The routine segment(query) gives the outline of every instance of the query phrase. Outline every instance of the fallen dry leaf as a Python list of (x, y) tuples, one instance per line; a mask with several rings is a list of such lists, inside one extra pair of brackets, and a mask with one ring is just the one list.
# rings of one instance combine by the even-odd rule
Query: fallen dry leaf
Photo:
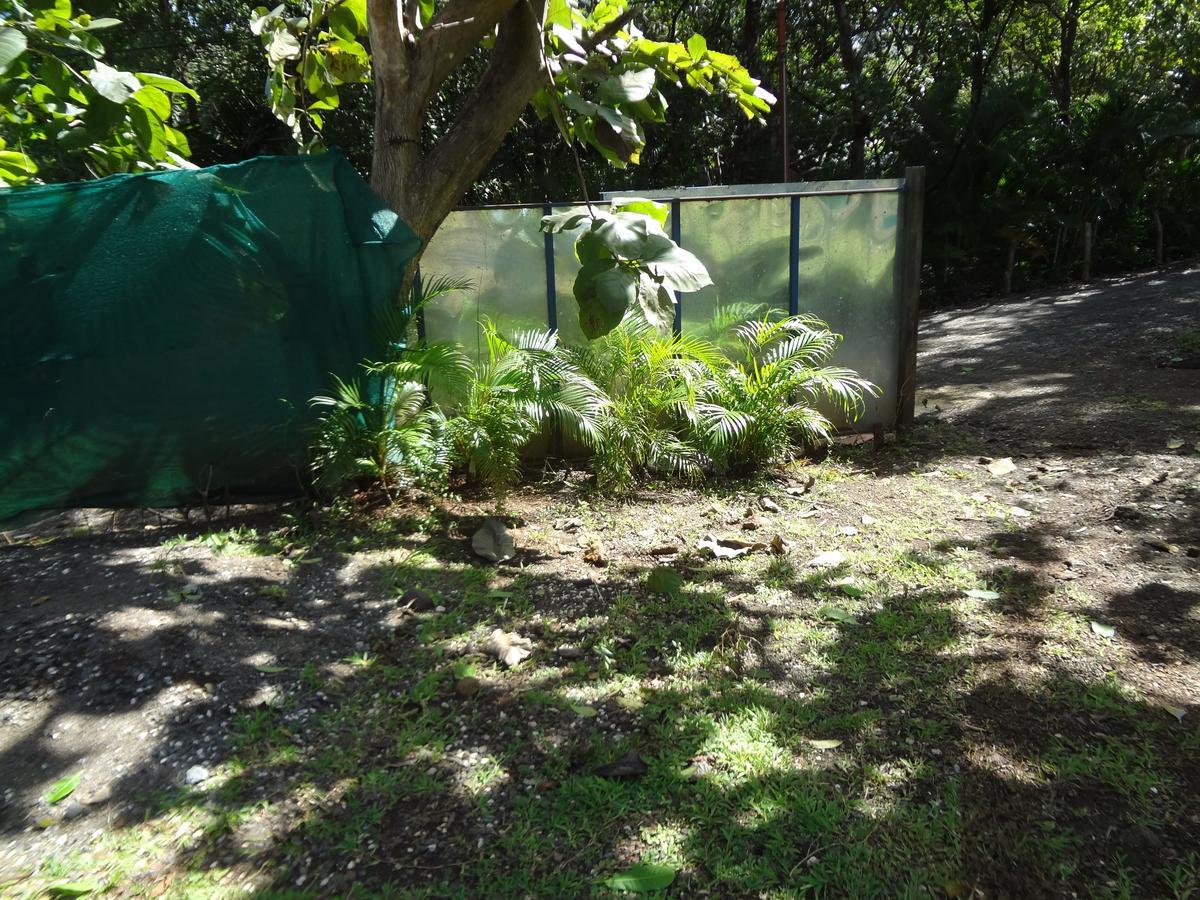
[(526, 658), (532, 655), (532, 641), (515, 633), (507, 633), (498, 628), (493, 631), (484, 648), (486, 652), (495, 657), (505, 665), (511, 667), (516, 665)]
[(603, 545), (598, 541), (591, 541), (585, 549), (584, 556), (585, 561), (597, 567), (606, 567), (609, 561), (605, 553)]
[(726, 538), (714, 539), (711, 535), (697, 542), (697, 548), (709, 550), (716, 559), (734, 559), (750, 553), (768, 549), (768, 544), (761, 542), (748, 542), (733, 538)]

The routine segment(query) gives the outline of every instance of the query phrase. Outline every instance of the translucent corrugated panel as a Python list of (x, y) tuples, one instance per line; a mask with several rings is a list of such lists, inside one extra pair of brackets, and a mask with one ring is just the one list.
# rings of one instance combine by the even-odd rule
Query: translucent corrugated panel
[[(878, 193), (837, 196), (802, 197), (800, 203), (799, 311), (818, 315), (846, 339), (832, 362), (850, 367), (878, 385), (883, 391), (881, 398), (869, 401), (867, 411), (858, 423), (865, 427), (878, 422), (893, 423), (897, 404), (899, 301), (896, 277), (898, 193)], [(784, 250), (782, 266), (786, 269), (787, 254)]]
[(497, 323), (502, 332), (523, 328), (546, 328), (547, 308), (544, 241), (539, 229), (542, 212), (540, 206), (517, 209), (470, 210), (452, 212), (430, 243), (421, 260), (422, 276), (427, 279), (440, 274), (472, 279), (475, 291), (441, 297), (424, 310), (427, 339), (455, 341), (477, 354), (482, 351), (477, 322), (486, 317)]
[(752, 316), (761, 316), (772, 308), (788, 310), (790, 200), (786, 198), (689, 201), (680, 204), (680, 245), (697, 255), (707, 268), (715, 284), (698, 292), (683, 294), (681, 298), (682, 332), (721, 342), (726, 339), (732, 325)]
[[(587, 222), (579, 228), (554, 235), (554, 258), (557, 324), (561, 340), (566, 343), (575, 344), (586, 342), (579, 325), (578, 307), (573, 294), (573, 286), (576, 275), (580, 267), (574, 252), (574, 242)], [(571, 210), (585, 212), (587, 208), (580, 206), (560, 206), (552, 208), (555, 213)]]

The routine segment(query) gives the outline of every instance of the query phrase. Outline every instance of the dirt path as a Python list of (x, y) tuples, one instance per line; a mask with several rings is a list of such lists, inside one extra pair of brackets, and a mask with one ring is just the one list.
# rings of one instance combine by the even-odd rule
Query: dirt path
[[(800, 745), (799, 726), (849, 730), (837, 764), (762, 775), (704, 799), (746, 820), (817, 783), (848, 805), (845, 822), (793, 849), (790, 824), (779, 834), (781, 870), (722, 876), (714, 859), (760, 853), (753, 828), (722, 846), (723, 828), (698, 828), (678, 854), (717, 896), (753, 896), (802, 872), (834, 894), (872, 891), (839, 879), (874, 875), (882, 885), (907, 865), (909, 886), (958, 877), (994, 896), (1070, 895), (1068, 859), (1100, 860), (1081, 893), (1104, 893), (1129, 866), (1136, 896), (1163, 896), (1200, 839), (1200, 466), (1200, 370), (1186, 367), (1200, 323), (1200, 270), (1184, 270), (929, 316), (922, 325), (918, 429), (884, 453), (845, 447), (820, 468), (811, 501), (770, 485), (670, 491), (605, 505), (560, 485), (526, 492), (518, 502), (520, 570), (481, 568), (464, 548), (483, 504), (430, 504), (343, 530), (336, 521), (274, 515), (175, 525), (124, 513), (112, 531), (108, 514), (0, 548), (0, 893), (10, 878), (21, 896), (61, 873), (106, 871), (118, 895), (199, 893), (198, 871), (218, 880), (217, 895), (319, 883), (315, 897), (347, 887), (350, 861), (367, 887), (388, 883), (398, 872), (433, 885), (458, 852), (482, 866), (497, 858), (507, 872), (553, 867), (546, 880), (499, 890), (499, 895), (577, 895), (611, 855), (650, 852), (646, 841), (618, 846), (618, 834), (637, 833), (639, 810), (690, 803), (648, 785), (620, 829), (607, 819), (577, 843), (544, 833), (523, 858), (511, 839), (479, 861), (493, 834), (529, 831), (520, 798), (501, 793), (486, 815), (446, 794), (403, 795), (385, 816), (384, 860), (349, 854), (321, 836), (355, 812), (350, 786), (314, 794), (323, 777), (304, 768), (368, 738), (386, 699), (433, 690), (424, 676), (496, 626), (606, 647), (605, 667), (634, 659), (644, 631), (658, 629), (679, 660), (719, 659), (679, 704), (766, 703), (780, 725), (741, 736), (766, 759)], [(529, 674), (481, 670), (488, 714), (461, 718), (454, 695), (420, 713), (423, 740), (464, 748), (461, 778), (481, 782), (481, 757), (496, 780), (545, 787), (548, 804), (574, 784), (562, 767), (608, 746), (554, 708), (523, 701), (559, 679), (604, 683), (588, 658), (565, 672), (551, 650), (538, 650)], [(668, 608), (660, 621), (633, 605), (664, 543), (680, 547), (673, 564), (716, 589), (686, 615)], [(691, 550), (703, 534), (752, 524), (793, 544), (785, 559), (756, 555), (714, 566)], [(658, 734), (660, 757), (724, 764), (665, 719), (653, 726), (598, 694), (598, 729)], [(849, 598), (807, 570), (803, 561), (837, 543), (871, 593)], [(389, 721), (351, 770), (382, 761), (404, 718)], [(395, 600), (416, 577), (435, 595), (429, 610), (405, 612)], [(857, 632), (820, 620), (831, 597), (861, 619)], [(76, 772), (84, 777), (67, 802), (47, 803), (49, 787)], [(657, 656), (641, 695), (680, 674)], [(611, 566), (591, 566), (580, 551), (588, 538), (603, 541)], [(454, 883), (488, 885), (489, 870), (453, 869), (444, 876)], [(842, 790), (860, 772), (876, 808)], [(415, 763), (405, 756), (379, 770), (389, 784)], [(444, 763), (421, 753), (421, 777), (440, 778)], [(240, 805), (217, 826), (187, 816), (221, 813), (235, 797)], [(235, 756), (245, 771), (210, 789)], [(776, 491), (777, 512), (758, 507), (762, 490)], [(961, 592), (975, 582), (996, 589), (965, 601)], [(591, 824), (567, 796), (563, 816)], [(424, 842), (433, 828), (447, 836), (435, 851)], [(881, 717), (854, 732), (865, 710)], [(768, 680), (746, 689), (746, 672)]]

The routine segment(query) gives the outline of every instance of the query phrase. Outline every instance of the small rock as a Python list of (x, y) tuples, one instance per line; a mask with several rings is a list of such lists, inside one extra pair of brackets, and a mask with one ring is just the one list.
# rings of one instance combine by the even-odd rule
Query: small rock
[(105, 784), (97, 787), (88, 792), (81, 798), (81, 802), (88, 805), (101, 805), (111, 801), (113, 794), (111, 784)]
[(780, 507), (772, 499), (766, 496), (759, 497), (758, 503), (761, 510), (768, 512), (780, 512)]
[(185, 783), (190, 786), (200, 785), (210, 777), (210, 772), (203, 766), (196, 765), (189, 768), (185, 774)]
[(512, 558), (516, 555), (515, 544), (511, 535), (504, 523), (497, 518), (488, 517), (472, 537), (472, 548), (476, 554), (493, 562), (502, 562)]
[(556, 653), (560, 658), (572, 660), (582, 658), (585, 654), (585, 650), (580, 647), (566, 645), (562, 645), (556, 649)]
[(72, 821), (82, 817), (87, 814), (88, 810), (86, 806), (73, 798), (69, 798), (62, 806), (60, 813), (60, 821)]
[(506, 633), (501, 629), (497, 628), (492, 633), (484, 648), (485, 651), (499, 660), (506, 666), (513, 667), (532, 654), (532, 641), (515, 633)]

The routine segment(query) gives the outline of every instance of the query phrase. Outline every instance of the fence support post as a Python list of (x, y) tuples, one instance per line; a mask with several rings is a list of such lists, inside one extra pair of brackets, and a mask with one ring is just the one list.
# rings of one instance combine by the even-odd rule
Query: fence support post
[(925, 167), (908, 167), (905, 171), (905, 182), (901, 200), (901, 217), (902, 229), (899, 261), (901, 266), (900, 291), (898, 392), (897, 427), (901, 430), (912, 425), (915, 417), (916, 371), (921, 271), (923, 212), (925, 193)]
[[(671, 238), (677, 245), (681, 246), (681, 204), (678, 198), (673, 198), (670, 202)], [(680, 335), (682, 330), (682, 296), (680, 291), (674, 291), (675, 310), (673, 331), (676, 336)]]
[(800, 196), (791, 196), (790, 201), (789, 242), (789, 314), (793, 316), (799, 314), (799, 260), (800, 238)]

